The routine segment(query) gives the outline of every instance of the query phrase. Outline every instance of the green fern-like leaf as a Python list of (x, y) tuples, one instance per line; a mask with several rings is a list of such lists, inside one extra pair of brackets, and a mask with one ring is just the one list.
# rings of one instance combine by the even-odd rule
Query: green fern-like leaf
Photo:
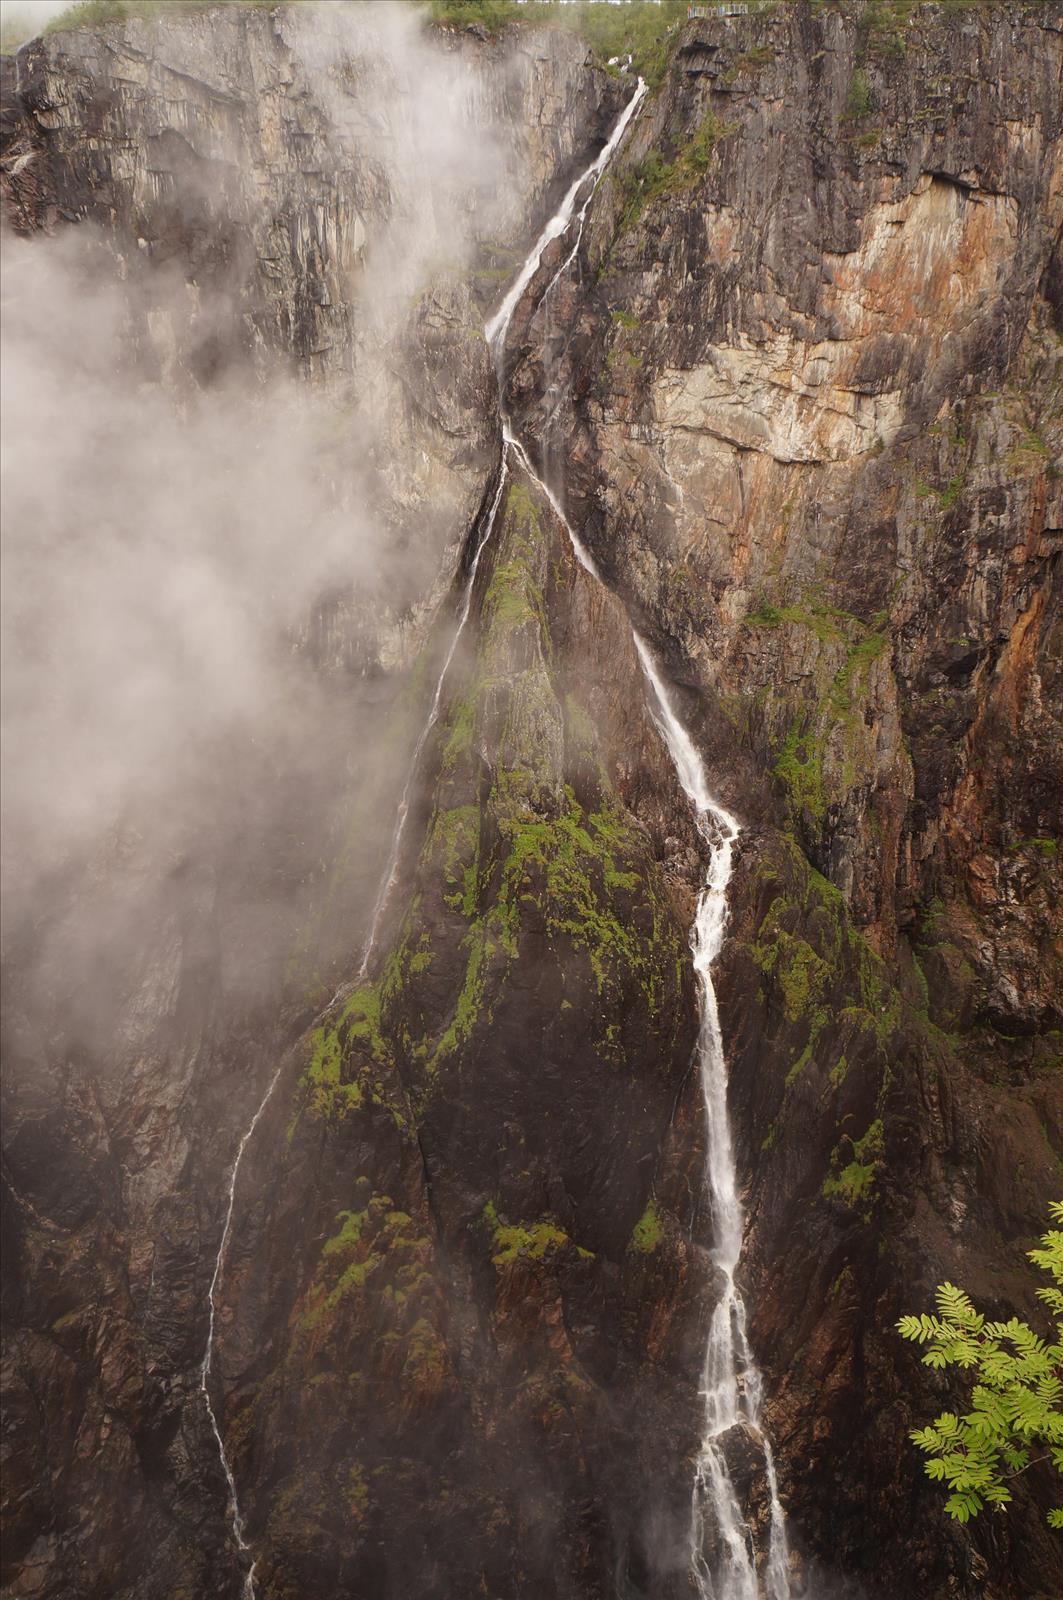
[[(936, 1313), (901, 1316), (896, 1326), (901, 1337), (925, 1347), (921, 1359), (929, 1368), (973, 1373), (969, 1410), (963, 1415), (948, 1410), (937, 1417), (933, 1425), (911, 1430), (911, 1441), (931, 1459), (924, 1461), (925, 1474), (948, 1490), (944, 1509), (956, 1520), (965, 1524), (988, 1505), (1002, 1511), (1013, 1498), (1006, 1476), (1022, 1473), (1036, 1460), (1032, 1446), (1047, 1446), (1054, 1471), (1063, 1472), (1063, 1231), (1053, 1228), (1042, 1237), (1039, 1248), (1029, 1252), (1031, 1261), (1055, 1280), (1056, 1287), (1038, 1287), (1038, 1298), (1058, 1319), (1054, 1343), (1017, 1317), (991, 1322), (978, 1312), (963, 1289), (947, 1282), (936, 1290)], [(1050, 1204), (1052, 1221), (1063, 1224), (1062, 1201)], [(1063, 1529), (1062, 1508), (1049, 1514), (1049, 1525)]]

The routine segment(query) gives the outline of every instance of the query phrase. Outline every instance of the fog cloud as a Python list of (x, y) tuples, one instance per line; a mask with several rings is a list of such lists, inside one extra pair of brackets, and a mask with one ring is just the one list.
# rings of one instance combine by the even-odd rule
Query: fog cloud
[[(323, 869), (345, 790), (367, 758), (353, 652), (315, 652), (313, 620), (329, 597), (348, 595), (347, 611), (439, 595), (440, 563), (465, 527), (437, 525), (459, 504), (454, 464), (432, 456), (433, 418), (413, 437), (403, 419), (424, 368), (403, 372), (412, 345), (424, 353), (425, 291), (434, 284), (445, 343), (469, 302), (437, 285), (467, 258), (502, 158), (484, 114), (482, 86), (460, 55), (426, 42), (415, 7), (297, 7), (277, 22), (314, 94), (330, 142), (357, 163), (366, 218), (329, 266), (349, 313), (348, 347), (316, 386), (292, 370), (286, 351), (260, 340), (253, 359), (202, 363), (204, 328), (228, 338), (247, 311), (250, 250), (198, 283), (180, 260), (153, 260), (151, 241), (104, 237), (88, 225), (3, 244), (3, 650), (5, 931), (10, 944), (28, 936), (62, 943), (63, 963), (112, 944), (118, 962), (158, 916), (172, 872), (237, 856), (259, 862), (248, 917), (265, 928), (282, 897)], [(168, 175), (168, 214), (224, 217), (231, 193), (204, 194), (204, 166), (185, 163)], [(258, 251), (276, 224), (269, 192), (240, 224)], [(226, 152), (245, 203), (256, 192), (244, 147)], [(267, 884), (282, 840), (288, 887)], [(446, 394), (413, 396), (431, 414)]]

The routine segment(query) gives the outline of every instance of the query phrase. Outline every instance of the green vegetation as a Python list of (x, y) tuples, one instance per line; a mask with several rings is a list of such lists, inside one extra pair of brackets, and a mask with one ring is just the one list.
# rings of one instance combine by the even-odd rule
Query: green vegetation
[[(484, 1033), (520, 948), (523, 925), (530, 920), (566, 961), (565, 981), (604, 997), (596, 1047), (603, 1061), (622, 1062), (631, 1028), (616, 1021), (634, 1005), (663, 1032), (679, 1025), (674, 999), (684, 982), (688, 959), (685, 935), (653, 867), (645, 834), (614, 797), (599, 770), (593, 729), (573, 696), (561, 696), (551, 677), (547, 595), (551, 584), (568, 580), (552, 560), (537, 504), (520, 481), (511, 484), (483, 598), (478, 655), (441, 721), (438, 786), (417, 869), (424, 893), (414, 893), (380, 977), (351, 994), (338, 1018), (312, 1031), (303, 1081), (305, 1113), (333, 1123), (380, 1106), (405, 1133), (443, 1067), (459, 1064), (469, 1040)], [(581, 799), (561, 778), (564, 748), (575, 751), (589, 791)], [(485, 769), (480, 747), (488, 739), (493, 763)], [(426, 917), (423, 897), (435, 910)]]
[(574, 29), (586, 39), (600, 65), (605, 65), (611, 60), (632, 58), (632, 67), (653, 89), (663, 80), (680, 25), (686, 19), (686, 0), (632, 0), (622, 5), (595, 3), (552, 3), (548, 0), (532, 0), (519, 5), (512, 0), (431, 0), (431, 15), (434, 22), (459, 27), (478, 25), (493, 34), (509, 24), (546, 24)]
[(830, 653), (824, 652), (814, 695), (791, 716), (790, 727), (774, 737), (776, 755), (774, 771), (785, 787), (793, 814), (819, 824), (826, 816), (829, 799), (844, 792), (859, 780), (864, 738), (862, 707), (867, 695), (872, 664), (889, 648), (889, 635), (880, 629), (886, 620), (885, 611), (866, 622), (822, 600), (817, 585), (799, 602), (780, 606), (763, 599), (744, 617), (747, 626), (772, 629), (788, 625), (808, 628), (824, 646), (844, 647), (845, 654), (840, 666), (830, 677)]
[(774, 61), (775, 53), (771, 46), (764, 44), (752, 47), (736, 57), (733, 63), (722, 76), (722, 83), (729, 86), (734, 83), (743, 75), (754, 73)]
[(686, 12), (686, 0), (661, 0), (660, 4), (634, 0), (624, 5), (599, 4), (531, 5), (521, 10), (539, 14), (537, 19), (575, 28), (586, 38), (601, 65), (617, 58), (622, 62), (630, 55), (632, 60), (631, 70), (644, 78), (651, 89), (656, 88), (664, 79)]
[[(347, 1209), (336, 1214), (337, 1230), (322, 1246), (315, 1274), (294, 1329), (294, 1347), (319, 1344), (328, 1333), (338, 1315), (354, 1304), (371, 1277), (387, 1279), (376, 1295), (377, 1308), (384, 1306), (393, 1313), (401, 1310), (415, 1291), (431, 1279), (427, 1269), (432, 1247), (427, 1236), (417, 1234), (411, 1216), (395, 1206), (389, 1195), (373, 1192), (367, 1179), (359, 1178), (353, 1187), (367, 1202), (356, 1211)], [(415, 1365), (425, 1352), (414, 1347), (426, 1345), (427, 1324), (418, 1321), (410, 1333), (410, 1353)]]
[(845, 114), (850, 119), (857, 120), (868, 114), (872, 107), (871, 85), (866, 72), (858, 66), (854, 71), (847, 98)]
[[(632, 57), (632, 67), (653, 88), (663, 80), (680, 26), (686, 15), (685, 0), (635, 0), (623, 5), (595, 3), (559, 4), (550, 0), (533, 0), (517, 5), (514, 0), (429, 0), (427, 14), (434, 23), (459, 28), (477, 26), (493, 36), (510, 24), (546, 24), (574, 29), (586, 39), (600, 64)], [(133, 16), (142, 17), (182, 10), (191, 11), (208, 4), (273, 6), (278, 0), (79, 0), (51, 22), (45, 31), (82, 26), (95, 26)], [(4, 19), (3, 45), (5, 52), (15, 49), (37, 31), (30, 15), (13, 9), (12, 17)], [(315, 4), (321, 0), (286, 0), (290, 3)], [(352, 5), (360, 0), (345, 0)]]
[(901, 998), (884, 963), (849, 921), (843, 896), (837, 888), (809, 865), (795, 839), (788, 837), (779, 843), (789, 852), (789, 861), (775, 853), (765, 857), (756, 869), (756, 894), (767, 907), (748, 953), (779, 996), (792, 1056), (783, 1087), (787, 1093), (813, 1063), (817, 1066), (816, 1092), (822, 1092), (825, 1074), (832, 1091), (840, 1091), (854, 1065), (880, 1073), (880, 1087), (874, 1121), (859, 1141), (843, 1135), (832, 1155), (825, 1191), (853, 1205), (870, 1198), (872, 1173), (857, 1168), (874, 1169), (882, 1151), (884, 1092), (896, 1046), (895, 1033), (903, 1015)]
[[(309, 1036), (310, 1057), (301, 1079), (305, 1095), (304, 1108), (311, 1116), (335, 1124), (367, 1104), (384, 1109), (401, 1132), (407, 1128), (408, 1113), (400, 1091), (395, 1084), (392, 1053), (382, 1031), (381, 1016), (382, 1005), (401, 976), (393, 956), (378, 984), (363, 984), (349, 998), (336, 1022), (314, 1028)], [(289, 1141), (294, 1135), (298, 1114), (288, 1130)]]
[(550, 1252), (568, 1243), (568, 1234), (547, 1219), (528, 1225), (509, 1226), (500, 1221), (494, 1207), (490, 1204), (484, 1208), (483, 1217), (490, 1227), (493, 1250), (492, 1263), (497, 1266), (510, 1265), (519, 1258), (540, 1260)]
[[(1027, 1252), (1030, 1259), (1054, 1280), (1053, 1286), (1039, 1286), (1035, 1292), (1055, 1318), (1054, 1337), (1045, 1340), (1018, 1318), (992, 1323), (976, 1311), (965, 1291), (947, 1282), (936, 1293), (937, 1313), (903, 1316), (896, 1326), (906, 1340), (927, 1346), (923, 1362), (937, 1371), (955, 1366), (974, 1377), (968, 1413), (943, 1412), (932, 1425), (912, 1431), (911, 1439), (927, 1456), (925, 1473), (949, 1491), (944, 1507), (953, 1519), (965, 1524), (989, 1505), (1001, 1510), (1012, 1498), (1009, 1482), (1035, 1464), (1046, 1462), (1063, 1475), (1063, 1232), (1053, 1227), (1042, 1236), (1040, 1247)], [(1048, 1512), (1049, 1525), (1063, 1529), (1063, 1506)], [(1051, 1221), (1063, 1225), (1063, 1203), (1050, 1204)]]
[(655, 1250), (662, 1240), (663, 1230), (661, 1218), (652, 1199), (633, 1229), (629, 1247), (637, 1253), (648, 1254)]
[(693, 187), (709, 168), (718, 142), (738, 131), (739, 123), (724, 121), (708, 110), (688, 143), (678, 150), (673, 161), (667, 163), (659, 150), (651, 150), (640, 165), (625, 172), (622, 181), (623, 205), (618, 227), (618, 233), (634, 225), (644, 210), (662, 195), (683, 193)]
[(941, 511), (947, 511), (952, 508), (961, 493), (964, 483), (964, 473), (957, 473), (942, 489), (936, 489), (921, 479), (916, 481), (915, 494), (922, 499), (935, 499)]
[(512, 0), (432, 0), (431, 9), (432, 20), (443, 25), (462, 27), (476, 25), (493, 34), (517, 19), (521, 10)]
[[(207, 5), (257, 6), (262, 7), (278, 4), (278, 0), (77, 0), (50, 21), (42, 28), (35, 28), (27, 13), (20, 15), (17, 6), (12, 8), (11, 22), (24, 30), (16, 43), (21, 43), (38, 31), (47, 34), (77, 27), (98, 27), (110, 22), (136, 18), (147, 19), (177, 13), (191, 14)], [(288, 0), (290, 4), (312, 4), (314, 0)], [(5, 33), (4, 52), (18, 45), (8, 46)]]
[(877, 1119), (869, 1127), (860, 1140), (851, 1142), (853, 1159), (844, 1166), (839, 1166), (844, 1145), (837, 1146), (832, 1154), (832, 1170), (825, 1181), (822, 1192), (826, 1198), (838, 1197), (851, 1207), (856, 1208), (861, 1201), (869, 1198), (874, 1182), (875, 1171), (883, 1153), (883, 1123)]

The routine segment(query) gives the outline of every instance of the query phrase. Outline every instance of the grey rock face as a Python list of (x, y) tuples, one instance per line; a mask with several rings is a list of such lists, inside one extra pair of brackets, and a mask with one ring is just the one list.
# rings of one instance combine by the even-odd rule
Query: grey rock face
[(834, 1581), (877, 1593), (1050, 1594), (1060, 1558), (1039, 1517), (1046, 1486), (1010, 1522), (958, 1538), (917, 1478), (904, 1429), (943, 1404), (898, 1353), (891, 1323), (951, 1277), (1002, 1310), (1032, 1301), (1022, 1250), (1041, 1229), (1060, 1160), (1058, 869), (1060, 718), (1058, 558), (1061, 526), (1060, 335), (1061, 44), (1058, 8), (999, 6), (948, 19), (926, 6), (905, 23), (792, 6), (735, 23), (693, 23), (681, 37), (667, 84), (640, 123), (594, 206), (584, 281), (525, 319), (524, 348), (511, 353), (509, 393), (598, 560), (684, 682), (725, 803), (748, 825), (723, 982), (723, 1015), (752, 1216), (747, 1270), (795, 1538)]
[[(356, 962), (395, 795), (423, 709), (422, 699), (468, 528), (496, 470), (499, 445), (495, 383), (480, 326), (514, 258), (541, 223), (573, 161), (589, 159), (616, 99), (575, 38), (531, 32), (515, 47), (446, 34), (425, 40), (412, 9), (367, 8), (361, 17), (233, 7), (52, 34), (4, 63), (4, 200), (8, 218), (75, 306), (78, 282), (108, 294), (122, 383), (149, 396), (143, 426), (169, 402), (176, 432), (190, 415), (232, 437), (231, 476), (251, 489), (256, 428), (279, 441), (279, 414), (317, 418), (308, 453), (291, 457), (342, 551), (343, 518), (351, 520), (352, 556), (345, 569), (273, 634), (259, 624), (269, 680), (289, 706), (233, 738), (224, 730), (173, 830), (141, 795), (39, 872), (12, 847), (5, 918), (5, 1228), (5, 1387), (14, 1470), (6, 1477), (5, 1583), (13, 1595), (238, 1594), (242, 1580), (225, 1520), (226, 1492), (198, 1389), (210, 1281), (232, 1154), (278, 1056)], [(282, 541), (323, 539), (325, 528), (281, 529)], [(112, 394), (104, 349), (92, 379)], [(110, 448), (106, 470), (124, 474), (123, 450)], [(373, 554), (358, 566), (359, 537)]]

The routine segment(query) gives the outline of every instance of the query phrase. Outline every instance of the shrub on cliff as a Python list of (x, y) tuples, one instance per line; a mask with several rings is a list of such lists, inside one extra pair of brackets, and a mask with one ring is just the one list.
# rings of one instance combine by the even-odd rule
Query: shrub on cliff
[[(1051, 1228), (1028, 1257), (1054, 1278), (1054, 1286), (1039, 1286), (1036, 1292), (1056, 1318), (1056, 1341), (1048, 1343), (1017, 1317), (1005, 1322), (988, 1322), (962, 1289), (946, 1282), (936, 1290), (937, 1315), (903, 1316), (896, 1325), (903, 1338), (928, 1346), (922, 1361), (936, 1370), (956, 1366), (974, 1375), (970, 1410), (965, 1415), (943, 1412), (932, 1425), (912, 1431), (911, 1438), (926, 1454), (925, 1472), (949, 1490), (945, 1510), (963, 1524), (989, 1504), (1001, 1509), (1013, 1498), (1007, 1482), (1039, 1462), (1049, 1462), (1063, 1475), (1063, 1234)], [(1062, 1506), (1047, 1513), (1051, 1526), (1063, 1529)], [(1063, 1203), (1050, 1205), (1051, 1220), (1063, 1223)]]

